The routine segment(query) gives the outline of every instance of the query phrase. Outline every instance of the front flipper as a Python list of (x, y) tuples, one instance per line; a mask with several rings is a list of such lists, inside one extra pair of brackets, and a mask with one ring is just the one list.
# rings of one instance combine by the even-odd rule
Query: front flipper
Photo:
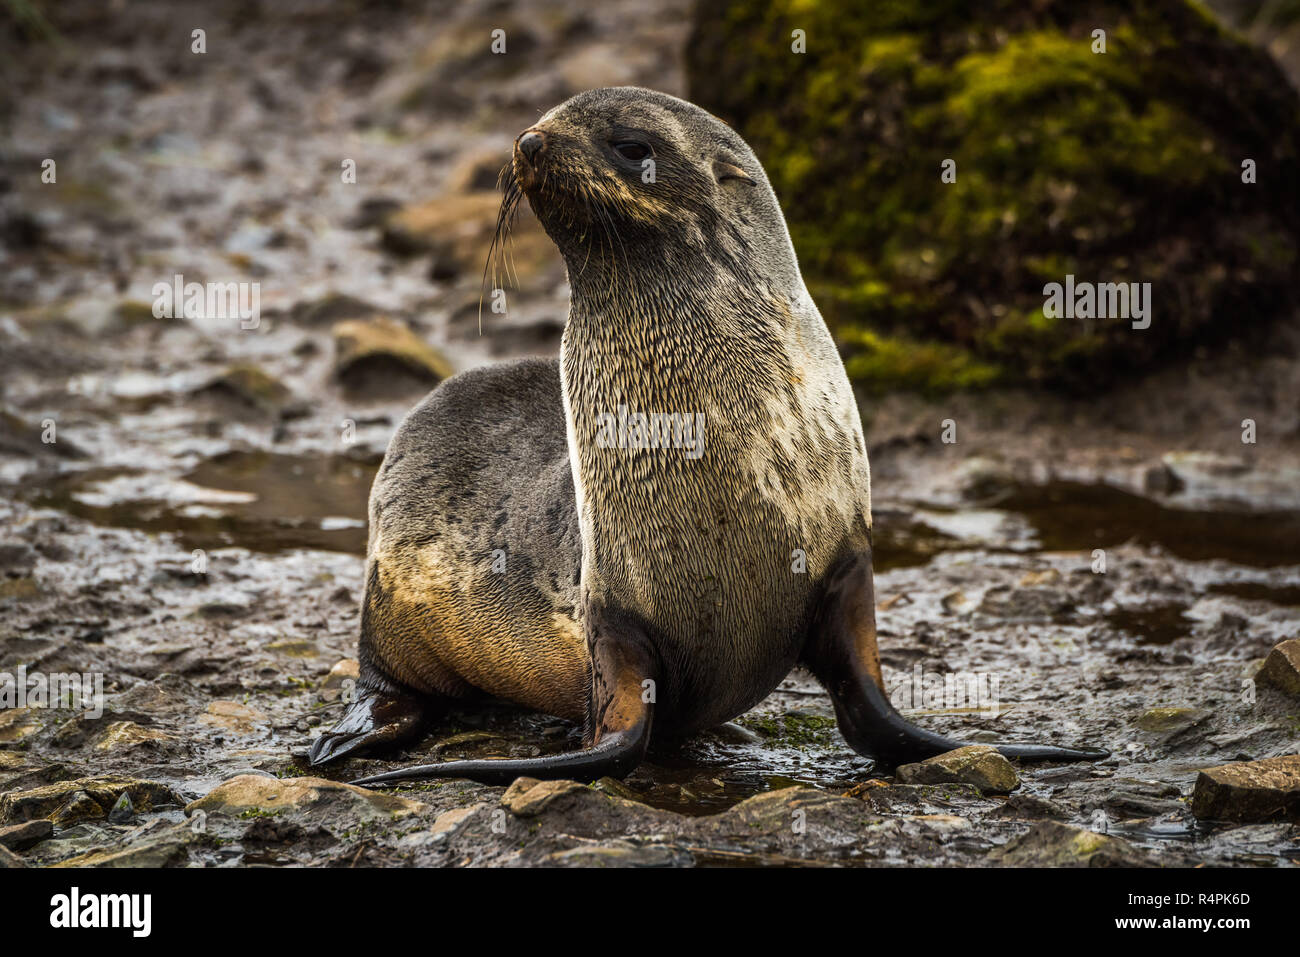
[[(819, 618), (804, 659), (833, 699), (840, 731), (855, 751), (890, 767), (918, 761), (964, 746), (961, 742), (918, 728), (897, 712), (886, 697), (877, 648), (870, 548), (846, 560), (829, 578)], [(1071, 748), (1030, 744), (996, 745), (1002, 755), (1026, 760), (1059, 761), (1101, 760), (1111, 752), (1094, 748)]]
[(321, 765), (357, 752), (365, 753), (395, 747), (416, 737), (424, 726), (427, 706), (426, 699), (411, 693), (374, 687), (359, 687), (344, 715), (336, 725), (313, 742), (309, 754), (311, 766)]
[(353, 784), (366, 786), (414, 779), (463, 778), (491, 785), (505, 785), (524, 775), (540, 779), (571, 779), (590, 782), (605, 776), (622, 778), (640, 763), (649, 742), (653, 705), (642, 682), (658, 680), (654, 660), (642, 629), (621, 615), (589, 612), (589, 643), (592, 673), (588, 709), (591, 738), (589, 746), (580, 751), (537, 758), (488, 760), (461, 760), (409, 767), (356, 780)]

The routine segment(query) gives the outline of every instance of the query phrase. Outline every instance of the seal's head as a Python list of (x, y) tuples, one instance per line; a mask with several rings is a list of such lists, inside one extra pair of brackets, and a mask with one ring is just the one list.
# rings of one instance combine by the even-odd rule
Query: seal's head
[(626, 273), (630, 262), (654, 263), (666, 267), (706, 267), (739, 276), (761, 275), (773, 283), (799, 276), (782, 212), (759, 162), (743, 139), (722, 121), (691, 103), (654, 91), (630, 86), (586, 91), (557, 106), (516, 138), (502, 220), (508, 221), (509, 207), (523, 195), (570, 265), (571, 281), (579, 274)]

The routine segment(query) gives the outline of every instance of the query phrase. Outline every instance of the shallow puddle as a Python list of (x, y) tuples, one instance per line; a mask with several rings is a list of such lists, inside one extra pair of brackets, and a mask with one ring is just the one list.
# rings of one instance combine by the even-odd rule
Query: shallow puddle
[(1221, 510), (1197, 511), (1165, 507), (1148, 498), (1106, 485), (1057, 482), (1039, 486), (1021, 485), (999, 507), (1024, 515), (1037, 532), (1040, 547), (1049, 551), (1089, 550), (1126, 544), (1157, 545), (1188, 561), (1220, 559), (1254, 567), (1269, 567), (1300, 563), (1300, 513), (1289, 511), (1270, 512)]
[(303, 547), (364, 554), (366, 545), (366, 511), (369, 489), (376, 467), (339, 456), (305, 457), (258, 451), (231, 451), (207, 460), (176, 481), (122, 470), (94, 470), (67, 475), (31, 496), (34, 505), (55, 508), (102, 525), (174, 534), (185, 548), (213, 549), (234, 546), (267, 553)]
[(1213, 594), (1225, 595), (1249, 601), (1265, 601), (1284, 607), (1300, 607), (1300, 585), (1273, 585), (1268, 583), (1244, 581), (1217, 583), (1208, 586), (1208, 591)]
[(1120, 608), (1105, 615), (1106, 622), (1116, 629), (1131, 636), (1141, 644), (1165, 645), (1191, 634), (1195, 622), (1185, 615), (1183, 606), (1175, 605), (1139, 608)]

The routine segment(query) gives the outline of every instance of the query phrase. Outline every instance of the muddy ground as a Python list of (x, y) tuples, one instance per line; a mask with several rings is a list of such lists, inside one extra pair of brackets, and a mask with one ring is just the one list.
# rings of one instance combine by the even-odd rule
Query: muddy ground
[[(899, 700), (920, 724), (973, 741), (1022, 740), (1107, 746), (1115, 755), (1094, 766), (1023, 766), (1010, 796), (959, 785), (901, 784), (850, 751), (834, 729), (828, 697), (801, 672), (734, 725), (658, 752), (624, 782), (491, 788), (462, 781), (376, 793), (330, 784), (409, 761), (548, 753), (576, 745), (579, 728), (503, 707), (455, 714), (403, 758), (355, 761), (316, 777), (301, 759), (313, 736), (339, 716), (354, 666), (368, 482), (395, 427), (442, 360), (459, 369), (517, 354), (554, 354), (568, 296), (559, 262), (525, 222), (508, 314), (476, 316), (494, 178), (515, 133), (564, 96), (594, 86), (634, 82), (681, 94), (685, 3), (602, 4), (598, 13), (483, 3), (357, 18), (339, 4), (139, 5), (111, 20), (90, 3), (68, 5), (58, 46), (14, 50), (8, 59), (0, 296), (0, 671), (103, 674), (103, 715), (50, 706), (0, 710), (0, 826), (52, 818), (17, 847), (26, 864), (862, 864), (1146, 863), (1286, 866), (1300, 862), (1297, 825), (1197, 823), (1188, 806), (1198, 768), (1300, 750), (1300, 701), (1252, 679), (1270, 647), (1300, 632), (1300, 367), (1294, 320), (1261, 345), (1223, 349), (1115, 392), (1065, 398), (1006, 392), (934, 401), (901, 395), (862, 402), (873, 461), (880, 637), (888, 680), (965, 673), (997, 680), (995, 701)], [(260, 282), (261, 320), (154, 318), (152, 286), (179, 273), (193, 280)], [(394, 319), (439, 351), (414, 358), (385, 343), (350, 365), (346, 338), (386, 327)], [(502, 60), (483, 53), (492, 27), (507, 28), (513, 52)], [(207, 30), (207, 54), (190, 53), (192, 29)], [(58, 159), (57, 183), (39, 181), (45, 157)], [(1242, 443), (1242, 419), (1256, 422), (1257, 442)], [(355, 184), (338, 172), (355, 159)]]

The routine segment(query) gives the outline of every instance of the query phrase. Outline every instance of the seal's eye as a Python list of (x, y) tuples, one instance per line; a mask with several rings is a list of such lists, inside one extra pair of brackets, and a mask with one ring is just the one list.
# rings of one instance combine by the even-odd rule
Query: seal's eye
[(634, 141), (621, 141), (610, 144), (615, 152), (621, 157), (629, 161), (638, 162), (653, 154), (647, 145)]

